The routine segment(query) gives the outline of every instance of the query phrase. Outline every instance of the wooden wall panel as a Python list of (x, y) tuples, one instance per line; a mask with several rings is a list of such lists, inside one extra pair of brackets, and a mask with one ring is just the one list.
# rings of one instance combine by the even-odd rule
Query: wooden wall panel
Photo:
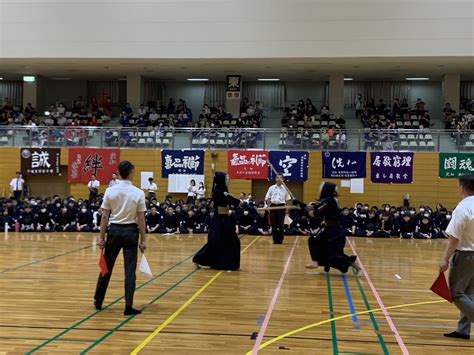
[(0, 188), (1, 196), (11, 196), (10, 186), (11, 179), (15, 177), (15, 173), (20, 170), (20, 152), (19, 148), (0, 148), (0, 172), (1, 170), (0, 179)]

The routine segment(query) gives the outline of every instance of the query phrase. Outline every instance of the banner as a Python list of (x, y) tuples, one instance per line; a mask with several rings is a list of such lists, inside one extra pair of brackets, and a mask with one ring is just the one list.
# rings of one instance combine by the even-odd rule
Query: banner
[(268, 174), (269, 164), (268, 166), (269, 155), (268, 151), (256, 151), (234, 150), (230, 150), (228, 153), (228, 172), (231, 179), (268, 179)]
[(162, 150), (162, 178), (167, 178), (169, 174), (177, 174), (200, 175), (204, 175), (204, 150), (188, 150), (184, 151), (178, 150)]
[[(309, 156), (308, 152), (288, 151), (289, 152), (279, 151), (271, 151), (269, 155), (270, 162), (277, 172), (281, 173), (285, 180), (292, 181), (307, 181), (308, 177), (308, 160)], [(269, 166), (269, 177), (270, 181), (275, 179), (275, 174)]]
[(469, 174), (474, 174), (474, 153), (439, 153), (439, 178), (458, 178), (464, 175)]
[(113, 173), (117, 173), (118, 166), (120, 161), (120, 149), (101, 149), (79, 148), (71, 148), (67, 151), (69, 156), (68, 163), (68, 182), (87, 183), (91, 180), (91, 176), (95, 175), (98, 181), (100, 181), (102, 185), (107, 185), (111, 179)]
[(24, 175), (60, 175), (60, 148), (22, 148), (20, 152), (21, 160), (21, 173)]
[(413, 161), (414, 153), (388, 152), (371, 152), (371, 182), (375, 183), (392, 184), (408, 184), (413, 182)]
[(323, 174), (323, 178), (345, 179), (360, 178), (366, 177), (366, 152), (322, 152)]

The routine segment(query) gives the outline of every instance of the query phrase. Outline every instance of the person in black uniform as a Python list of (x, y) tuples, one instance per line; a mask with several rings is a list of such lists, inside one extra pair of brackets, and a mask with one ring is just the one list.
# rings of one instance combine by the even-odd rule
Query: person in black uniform
[(180, 221), (176, 214), (175, 213), (172, 207), (168, 207), (167, 212), (163, 219), (163, 223), (161, 225), (160, 229), (160, 233), (166, 233), (170, 234), (175, 233), (179, 234), (180, 232)]
[(77, 213), (76, 222), (76, 228), (78, 232), (91, 232), (92, 230), (92, 214), (90, 213), (85, 205), (81, 205), (81, 210)]
[(402, 218), (400, 222), (399, 230), (400, 234), (400, 239), (412, 239), (414, 236), (415, 230), (415, 226), (412, 218), (408, 211), (405, 211)]
[(236, 226), (235, 219), (229, 215), (229, 206), (239, 206), (240, 200), (229, 195), (227, 184), (228, 179), (227, 174), (220, 172), (216, 172), (214, 179), (212, 193), (212, 199), (215, 210), (215, 214), (211, 222), (208, 235), (208, 241), (194, 257), (193, 261), (197, 267), (206, 266), (219, 270), (240, 270), (240, 241), (236, 233)]
[(162, 216), (158, 213), (157, 208), (157, 206), (153, 205), (150, 208), (150, 212), (146, 214), (146, 225), (147, 233), (158, 233), (159, 231), (160, 224), (162, 223)]
[(255, 230), (253, 226), (253, 221), (254, 217), (251, 215), (249, 210), (245, 209), (240, 215), (237, 220), (238, 220), (238, 226), (239, 234), (254, 234)]
[(255, 229), (254, 233), (256, 234), (254, 235), (265, 235), (263, 236), (270, 235), (272, 232), (272, 228), (269, 221), (269, 216), (268, 212), (263, 210), (259, 210), (254, 218), (254, 220), (253, 224)]
[(0, 232), (7, 232), (13, 230), (14, 230), (14, 226), (15, 222), (13, 218), (9, 215), (9, 213), (8, 209), (5, 208), (2, 212), (0, 216)]
[(356, 270), (356, 276), (359, 275), (360, 268), (356, 262), (356, 256), (348, 256), (344, 254), (345, 240), (346, 242), (345, 232), (340, 222), (341, 212), (337, 198), (337, 185), (329, 182), (323, 182), (321, 189), (319, 202), (315, 207), (315, 212), (323, 217), (324, 221), (320, 229), (317, 234), (311, 235), (308, 239), (308, 245), (312, 261), (313, 262), (306, 267), (311, 268), (315, 268), (320, 265), (324, 267), (325, 272), (329, 272), (331, 267), (337, 269), (345, 274), (352, 265)]
[(52, 214), (48, 211), (47, 206), (43, 205), (38, 213), (37, 217), (36, 218), (36, 229), (38, 232), (41, 231), (47, 231), (54, 230), (54, 221), (52, 217)]
[(18, 221), (20, 225), (20, 230), (23, 232), (34, 231), (35, 229), (35, 221), (34, 216), (31, 208), (28, 204), (24, 209), (19, 218)]
[(133, 308), (133, 304), (136, 280), (137, 253), (139, 248), (143, 253), (146, 248), (145, 214), (146, 209), (144, 192), (133, 185), (132, 181), (135, 175), (134, 165), (128, 161), (119, 162), (118, 170), (121, 180), (116, 184), (106, 190), (101, 207), (103, 212), (101, 222), (98, 246), (102, 249), (106, 249), (104, 253), (108, 271), (104, 277), (99, 273), (94, 299), (94, 305), (97, 310), (101, 309), (116, 259), (123, 248), (125, 280), (125, 306), (124, 315), (132, 315), (141, 314), (140, 310)]

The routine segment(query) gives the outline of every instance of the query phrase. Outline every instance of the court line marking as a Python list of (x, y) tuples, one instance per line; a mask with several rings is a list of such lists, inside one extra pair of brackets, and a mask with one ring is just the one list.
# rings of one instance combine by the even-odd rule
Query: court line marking
[[(133, 319), (138, 315), (131, 315), (115, 327), (111, 329), (104, 335), (100, 338), (94, 342), (79, 354), (85, 354), (93, 349), (100, 344)], [(146, 309), (150, 305), (154, 304), (154, 303), (162, 298), (189, 278), (200, 269), (195, 269), (182, 278), (164, 291), (156, 297), (146, 305), (141, 308), (142, 311)]]
[[(343, 283), (349, 307), (349, 311), (352, 313), (356, 313), (355, 308), (352, 297), (349, 287), (346, 275), (345, 274), (341, 274), (341, 276)], [(352, 320), (355, 324), (353, 329), (360, 329), (360, 325), (357, 325), (358, 321), (358, 319), (356, 315), (352, 316)]]
[(278, 298), (281, 291), (282, 286), (290, 265), (292, 259), (297, 246), (298, 241), (300, 236), (297, 236), (294, 242), (291, 250), (288, 256), (278, 283), (276, 287), (269, 306), (265, 315), (263, 323), (258, 334), (257, 338), (255, 342), (253, 353), (255, 355), (258, 353), (258, 349), (262, 342), (265, 332), (267, 328), (275, 306)]
[[(326, 273), (327, 286), (328, 294), (329, 310), (331, 318), (334, 317), (334, 310), (332, 294), (330, 276), (330, 272)], [(338, 344), (337, 337), (336, 326), (335, 322), (331, 322), (331, 327), (333, 354), (336, 355), (338, 354)]]
[[(111, 303), (99, 310), (96, 311), (67, 328), (48, 340), (29, 351), (25, 354), (32, 354), (37, 351), (41, 349), (61, 337), (65, 334), (73, 330), (82, 324), (109, 308), (113, 305), (119, 302), (125, 298), (125, 296), (121, 296), (113, 301)], [(194, 256), (194, 253), (178, 262), (156, 276), (137, 287), (136, 290), (137, 291), (152, 282), (179, 266)]]
[[(378, 340), (380, 344), (385, 355), (386, 355), (390, 354), (387, 348), (383, 337), (380, 333), (380, 329), (376, 320), (373, 314), (369, 313), (372, 325), (377, 335)], [(365, 293), (363, 289), (362, 285), (360, 281), (360, 278), (356, 278), (356, 281), (360, 292), (367, 310), (371, 310), (372, 309)], [(354, 275), (355, 273), (354, 268), (353, 271)]]
[[(313, 328), (340, 320), (349, 318), (353, 316), (353, 314), (344, 315), (332, 318), (315, 323), (308, 325), (286, 333), (276, 337), (266, 342), (260, 346), (259, 350), (264, 349), (270, 345), (283, 339), (289, 337), (293, 335)], [(397, 305), (384, 308), (384, 309), (380, 308), (364, 311), (358, 312), (354, 315), (362, 315), (381, 312), (383, 313), (383, 310), (386, 309), (391, 310), (418, 306), (431, 304), (446, 303), (446, 300), (437, 300), (435, 301), (428, 301), (406, 304)], [(246, 355), (250, 355), (252, 354), (251, 350), (246, 353)]]
[(361, 268), (362, 268), (365, 277), (373, 294), (387, 321), (392, 332), (393, 332), (398, 344), (404, 355), (409, 355), (409, 352), (395, 325), (388, 312), (378, 292), (370, 278), (367, 271), (364, 266), (351, 241), (348, 237), (347, 240), (353, 252), (357, 257)]
[(78, 248), (80, 249), (74, 249), (74, 250), (52, 256), (42, 259), (38, 260), (12, 268), (0, 271), (0, 274), (7, 273), (5, 272), (15, 271), (22, 268), (39, 263), (57, 258), (61, 256), (62, 256), (70, 254), (93, 247), (95, 245), (87, 245), (89, 246)]
[[(225, 272), (222, 270), (217, 273), (205, 284), (193, 295), (182, 305), (166, 320), (157, 328), (144, 340), (129, 354), (136, 355), (145, 347), (165, 328), (175, 319), (178, 317), (181, 312), (185, 309), (219, 277)], [(261, 238), (261, 236), (258, 236), (241, 251), (241, 255), (245, 253), (249, 248)]]

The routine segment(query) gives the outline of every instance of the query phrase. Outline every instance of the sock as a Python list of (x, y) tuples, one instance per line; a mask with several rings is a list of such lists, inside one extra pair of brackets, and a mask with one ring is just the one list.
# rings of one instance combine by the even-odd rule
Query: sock
[(143, 313), (139, 310), (135, 309), (131, 306), (126, 306), (124, 313), (124, 315), (135, 315)]
[(466, 339), (470, 339), (470, 335), (467, 335), (459, 333), (456, 331), (449, 333), (445, 333), (444, 336), (447, 337), (453, 338)]

